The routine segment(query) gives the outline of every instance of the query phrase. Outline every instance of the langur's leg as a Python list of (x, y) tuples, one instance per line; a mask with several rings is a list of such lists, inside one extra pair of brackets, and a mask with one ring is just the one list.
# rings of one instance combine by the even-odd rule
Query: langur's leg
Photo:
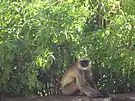
[(73, 95), (79, 92), (79, 89), (76, 83), (77, 82), (73, 82), (69, 84), (63, 88), (62, 87), (62, 91), (63, 95)]
[(85, 79), (81, 76), (80, 75), (77, 79), (77, 83), (79, 90), (85, 94), (90, 97), (99, 97), (103, 96), (100, 91), (97, 90), (93, 88), (89, 85), (87, 85)]

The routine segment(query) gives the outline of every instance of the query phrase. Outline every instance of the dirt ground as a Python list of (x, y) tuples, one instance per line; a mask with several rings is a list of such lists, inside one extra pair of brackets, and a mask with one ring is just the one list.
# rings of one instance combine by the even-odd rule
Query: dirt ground
[[(48, 96), (46, 97), (30, 97), (32, 98), (28, 97), (27, 99), (27, 97), (17, 98), (11, 98), (6, 101), (89, 101), (89, 98), (85, 96)], [(109, 98), (103, 98), (105, 99), (101, 98), (96, 98), (98, 99), (93, 99), (93, 101), (110, 101)]]
[[(16, 98), (18, 97), (14, 98), (6, 98), (6, 101), (89, 101), (89, 98), (85, 96), (62, 96), (58, 95), (60, 96), (56, 95), (58, 96), (52, 96), (42, 97), (31, 95), (33, 96), (25, 97), (20, 97)], [(116, 94), (116, 95), (118, 99), (116, 100), (112, 100), (115, 101), (125, 101), (125, 99), (127, 98), (131, 100), (126, 100), (127, 101), (135, 101), (135, 91), (134, 93), (130, 93), (120, 94)], [(109, 97), (107, 98), (97, 98), (95, 99), (94, 97), (93, 101), (111, 101)]]

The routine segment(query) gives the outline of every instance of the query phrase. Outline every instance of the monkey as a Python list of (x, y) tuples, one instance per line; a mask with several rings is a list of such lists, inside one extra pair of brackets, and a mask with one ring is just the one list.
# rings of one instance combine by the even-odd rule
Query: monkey
[[(89, 62), (91, 61), (87, 58), (83, 57), (79, 59), (78, 58), (77, 62), (76, 62), (67, 69), (64, 74), (60, 82), (61, 86), (61, 88), (63, 95), (73, 95), (79, 92), (82, 92), (87, 96), (91, 98), (99, 97), (103, 97), (103, 96), (100, 91), (97, 90), (97, 87), (93, 79), (91, 65)], [(87, 77), (90, 83), (87, 82), (85, 78)]]

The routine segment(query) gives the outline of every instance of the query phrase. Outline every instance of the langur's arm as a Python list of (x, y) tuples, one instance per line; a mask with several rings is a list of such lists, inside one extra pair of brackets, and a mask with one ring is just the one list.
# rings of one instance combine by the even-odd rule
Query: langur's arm
[(93, 79), (92, 71), (90, 69), (86, 71), (85, 72), (85, 78), (87, 79), (88, 83), (91, 83), (89, 84), (93, 87), (91, 88), (97, 89), (97, 87)]

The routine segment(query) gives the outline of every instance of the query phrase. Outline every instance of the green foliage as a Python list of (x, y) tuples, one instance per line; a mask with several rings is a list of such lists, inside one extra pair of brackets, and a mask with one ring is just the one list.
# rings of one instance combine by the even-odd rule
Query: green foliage
[[(105, 30), (97, 30), (99, 31), (88, 33), (90, 34), (84, 37), (84, 35), (81, 42), (86, 49), (87, 50), (91, 50), (87, 53), (93, 58), (94, 61), (96, 58), (96, 62), (92, 64), (96, 67), (95, 68), (96, 72), (100, 72), (99, 77), (101, 77), (101, 79), (99, 79), (99, 87), (101, 87), (101, 89), (105, 89), (108, 92), (127, 92), (134, 89), (134, 82), (135, 80), (133, 76), (131, 76), (135, 73), (134, 64), (135, 59), (134, 54), (134, 34), (135, 30), (133, 26), (135, 22), (134, 17), (135, 16), (121, 15), (116, 15)], [(108, 87), (108, 88), (106, 87), (107, 85)], [(97, 62), (98, 60), (98, 64)]]
[[(59, 66), (60, 68), (63, 63), (60, 62), (62, 58), (68, 59), (69, 56), (73, 54), (71, 53), (76, 51), (72, 48), (78, 48), (76, 47), (72, 47), (73, 44), (77, 44), (79, 39), (79, 35), (83, 34), (82, 33), (83, 28), (86, 21), (86, 16), (88, 16), (88, 9), (83, 7), (77, 7), (77, 5), (71, 4), (62, 4), (60, 5), (52, 6), (48, 8), (42, 8), (37, 15), (40, 22), (40, 28), (38, 34), (37, 32), (38, 38), (37, 44), (38, 42), (39, 44), (39, 52), (41, 52), (41, 50), (46, 51), (50, 51), (52, 55), (53, 52), (54, 57), (55, 57), (58, 64), (58, 68)], [(69, 49), (66, 49), (67, 48)]]
[(133, 14), (134, 16), (135, 12), (134, 8), (135, 4), (135, 1), (133, 0), (123, 0), (123, 7), (124, 11), (125, 11), (129, 14)]
[(1, 80), (0, 87), (0, 91), (11, 92), (13, 92), (11, 94), (23, 95), (27, 93), (26, 92), (33, 87), (35, 87), (36, 81), (37, 83), (35, 76), (36, 78), (36, 72), (33, 76), (32, 63), (33, 58), (32, 55), (32, 46), (30, 43), (29, 36), (30, 28), (28, 24), (26, 29), (26, 23), (31, 17), (34, 12), (30, 12), (30, 9), (27, 9), (26, 6), (25, 2), (12, 2), (8, 1), (6, 2), (2, 1), (4, 2), (0, 2), (0, 9), (1, 7), (0, 13), (1, 17), (0, 18), (1, 22), (0, 29), (0, 48), (1, 46), (0, 55), (0, 79)]
[[(88, 16), (88, 9), (84, 7), (77, 7), (77, 5), (71, 4), (63, 4), (59, 5), (51, 6), (47, 4), (41, 4), (41, 2), (36, 3), (18, 2), (4, 2), (4, 1), (0, 3), (1, 11), (0, 10), (1, 18), (1, 39), (0, 43), (1, 47), (0, 53), (1, 61), (0, 60), (1, 68), (1, 73), (0, 71), (1, 76), (1, 80), (0, 87), (1, 91), (10, 92), (14, 95), (23, 95), (27, 94), (32, 91), (37, 87), (41, 87), (36, 77), (38, 74), (36, 70), (37, 67), (41, 67), (45, 70), (49, 70), (50, 66), (55, 63), (59, 65), (56, 66), (62, 68), (64, 63), (66, 65), (70, 63), (70, 57), (71, 58), (70, 54), (73, 51), (69, 51), (70, 53), (67, 53), (67, 51), (72, 49), (67, 49), (72, 42), (77, 43), (78, 37), (79, 39), (79, 34), (82, 34), (82, 30), (84, 25), (86, 21), (86, 16)], [(64, 62), (60, 60), (65, 59)], [(56, 67), (55, 70), (59, 70)], [(38, 4), (41, 5), (39, 8)], [(72, 33), (76, 33), (75, 35)], [(13, 4), (10, 6), (8, 5)]]
[[(39, 0), (35, 1), (10, 1), (4, 0), (0, 2), (0, 22), (0, 60), (0, 91), (8, 92), (14, 95), (26, 95), (30, 92), (34, 92), (35, 89), (47, 88), (37, 80), (38, 70), (39, 68), (45, 71), (51, 71), (50, 75), (60, 75), (67, 66), (75, 61), (75, 59), (83, 55), (87, 55), (89, 57), (93, 60), (92, 66), (93, 66), (94, 73), (96, 76), (96, 81), (100, 90), (107, 92), (126, 92), (135, 90), (135, 78), (134, 80), (135, 71), (134, 67), (135, 63), (135, 44), (135, 34), (134, 36), (135, 28), (135, 23), (133, 6), (131, 4), (130, 10), (123, 8), (120, 13), (116, 13), (112, 16), (109, 11), (115, 11), (110, 8), (115, 5), (113, 2), (117, 0), (112, 0), (106, 3), (106, 0), (99, 1), (104, 3), (104, 13), (102, 16), (110, 21), (106, 28), (98, 28), (93, 31), (94, 27), (93, 27), (91, 22), (97, 14), (96, 10), (97, 8), (97, 2), (78, 1), (74, 2), (54, 3), (53, 0), (50, 2)], [(93, 8), (89, 8), (91, 7), (91, 3), (94, 4)], [(127, 7), (126, 5), (123, 7)]]

